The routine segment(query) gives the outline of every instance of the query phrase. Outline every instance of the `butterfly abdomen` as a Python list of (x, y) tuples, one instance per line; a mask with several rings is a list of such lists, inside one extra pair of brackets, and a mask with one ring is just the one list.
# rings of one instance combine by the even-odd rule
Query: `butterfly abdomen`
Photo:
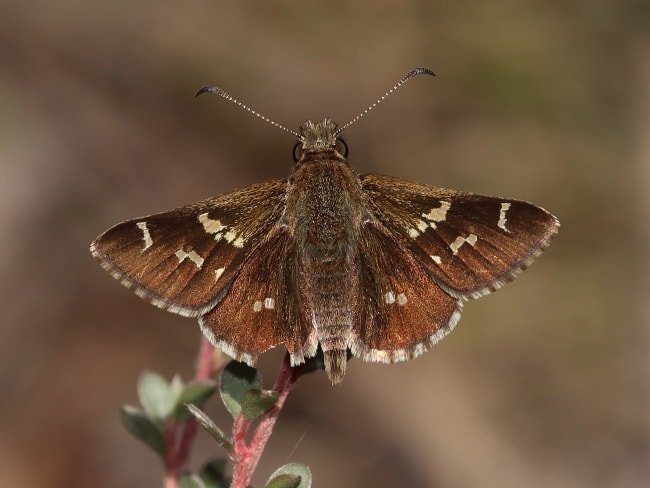
[(358, 255), (357, 247), (361, 210), (357, 203), (360, 199), (350, 197), (361, 188), (357, 178), (344, 161), (330, 160), (303, 165), (296, 171), (293, 192), (296, 201), (294, 219), (294, 233), (298, 251), (298, 276), (296, 280), (301, 303), (308, 311), (320, 345), (325, 355), (326, 370), (333, 383), (340, 382), (345, 372), (347, 349), (360, 293), (357, 267)]
[[(345, 372), (347, 350), (355, 319), (354, 310), (356, 310), (359, 297), (359, 280), (355, 269), (350, 264), (348, 260), (323, 263), (312, 262), (306, 268), (301, 268), (300, 295), (305, 306), (311, 313), (312, 324), (315, 329), (319, 344), (324, 353), (326, 370), (332, 382), (337, 383), (341, 381)], [(323, 271), (335, 263), (337, 271)]]

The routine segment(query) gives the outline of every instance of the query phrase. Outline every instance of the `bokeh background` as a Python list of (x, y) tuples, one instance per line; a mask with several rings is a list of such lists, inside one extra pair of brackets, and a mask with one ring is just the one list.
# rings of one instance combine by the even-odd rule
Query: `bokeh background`
[[(343, 385), (333, 389), (322, 374), (305, 377), (289, 399), (255, 482), (260, 487), (277, 466), (293, 460), (311, 465), (316, 487), (641, 487), (650, 480), (650, 318), (648, 266), (650, 191), (650, 7), (643, 0), (510, 0), (441, 2), (420, 0), (298, 1), (162, 1), (114, 2), (1, 0), (0, 17), (0, 486), (69, 487), (162, 486), (159, 460), (124, 431), (117, 415), (121, 403), (136, 403), (136, 380), (143, 369), (190, 378), (200, 336), (195, 321), (160, 311), (133, 296), (100, 268), (87, 252), (90, 241), (116, 222), (196, 201), (256, 181), (290, 174), (292, 138), (217, 97), (191, 98), (197, 87), (212, 83), (292, 129), (307, 118), (348, 121), (414, 66), (431, 66), (439, 77), (415, 79), (346, 133), (352, 164), (359, 171), (389, 174), (429, 184), (534, 201), (555, 213), (563, 224), (559, 235), (545, 255), (512, 285), (480, 301), (468, 303), (458, 329), (431, 352), (412, 362), (390, 366), (351, 362)], [(220, 449), (202, 432), (193, 455), (193, 467)], [(260, 366), (269, 388), (283, 354), (276, 351), (266, 354)], [(226, 429), (229, 418), (216, 398), (207, 410)]]

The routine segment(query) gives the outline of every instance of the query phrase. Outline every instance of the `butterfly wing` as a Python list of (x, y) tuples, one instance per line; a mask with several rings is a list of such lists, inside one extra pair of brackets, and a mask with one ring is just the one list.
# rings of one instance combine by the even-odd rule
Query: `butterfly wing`
[(379, 362), (396, 362), (413, 358), (423, 353), (453, 330), (460, 317), (462, 300), (451, 296), (438, 286), (432, 286), (431, 278), (412, 252), (399, 240), (394, 238), (389, 231), (380, 223), (370, 221), (364, 224), (360, 238), (360, 270), (363, 293), (359, 320), (355, 322), (349, 346), (354, 355), (366, 361)]
[(439, 285), (454, 297), (477, 298), (493, 291), (512, 279), (529, 265), (548, 245), (559, 229), (559, 221), (544, 209), (523, 201), (489, 197), (422, 185), (387, 176), (363, 175), (361, 179), (363, 191), (369, 200), (371, 211), (375, 218), (418, 259)]
[(254, 366), (258, 355), (280, 344), (284, 344), (291, 356), (292, 364), (302, 364), (306, 357), (315, 356), (317, 348), (317, 339), (309, 318), (304, 315), (305, 308), (298, 305), (299, 295), (296, 291), (296, 250), (295, 241), (286, 226), (277, 226), (247, 258), (242, 265), (227, 294), (215, 307), (200, 319), (201, 328), (214, 344), (236, 359)]
[(281, 180), (271, 180), (251, 185), (229, 193), (170, 211), (120, 223), (107, 231), (91, 244), (91, 252), (104, 268), (140, 297), (165, 310), (193, 317), (206, 313), (227, 293), (229, 285), (242, 264), (277, 223), (283, 214), (286, 182)]

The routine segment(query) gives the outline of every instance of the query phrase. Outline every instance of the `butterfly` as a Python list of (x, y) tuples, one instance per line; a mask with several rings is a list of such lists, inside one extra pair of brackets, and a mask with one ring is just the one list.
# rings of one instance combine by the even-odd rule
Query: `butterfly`
[[(389, 176), (355, 174), (346, 158), (347, 146), (340, 137), (342, 130), (355, 122), (398, 87), (418, 74), (434, 74), (424, 67), (410, 71), (387, 94), (342, 128), (330, 119), (302, 124), (296, 133), (270, 122), (297, 136), (294, 171), (287, 180), (276, 179), (250, 185), (216, 197), (169, 211), (122, 222), (105, 232), (90, 245), (91, 253), (110, 274), (154, 306), (188, 317), (197, 317), (201, 328), (210, 341), (233, 358), (253, 366), (261, 353), (283, 344), (294, 366), (323, 351), (325, 371), (333, 385), (342, 382), (349, 354), (370, 362), (390, 363), (412, 359), (424, 353), (453, 330), (459, 320), (464, 300), (482, 297), (510, 281), (542, 253), (559, 230), (559, 222), (550, 212), (525, 201), (490, 197), (419, 184)], [(217, 87), (206, 87), (196, 93), (211, 92), (242, 105)], [(254, 115), (269, 120), (245, 106)]]

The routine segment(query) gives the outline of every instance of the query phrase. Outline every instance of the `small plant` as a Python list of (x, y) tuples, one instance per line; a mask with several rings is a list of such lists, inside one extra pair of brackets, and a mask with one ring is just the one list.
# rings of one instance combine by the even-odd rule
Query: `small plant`
[[(285, 401), (299, 377), (306, 373), (322, 368), (322, 359), (315, 358), (304, 365), (292, 368), (286, 355), (272, 390), (262, 389), (262, 378), (256, 370), (242, 363), (226, 360), (223, 354), (215, 350), (204, 337), (202, 341), (194, 379), (185, 384), (178, 375), (169, 382), (156, 373), (145, 371), (138, 381), (138, 396), (142, 408), (124, 405), (121, 410), (121, 419), (127, 430), (161, 457), (165, 469), (164, 488), (250, 488), (251, 479)], [(208, 460), (198, 472), (190, 472), (185, 467), (196, 432), (197, 424), (202, 425), (227, 455)], [(292, 463), (283, 466), (271, 474), (265, 488), (310, 488), (311, 474), (308, 466)], [(218, 391), (226, 408), (233, 417), (232, 434), (228, 435), (213, 422), (200, 408)], [(228, 459), (233, 463), (231, 479), (227, 475)], [(219, 383), (212, 379), (221, 371)]]

